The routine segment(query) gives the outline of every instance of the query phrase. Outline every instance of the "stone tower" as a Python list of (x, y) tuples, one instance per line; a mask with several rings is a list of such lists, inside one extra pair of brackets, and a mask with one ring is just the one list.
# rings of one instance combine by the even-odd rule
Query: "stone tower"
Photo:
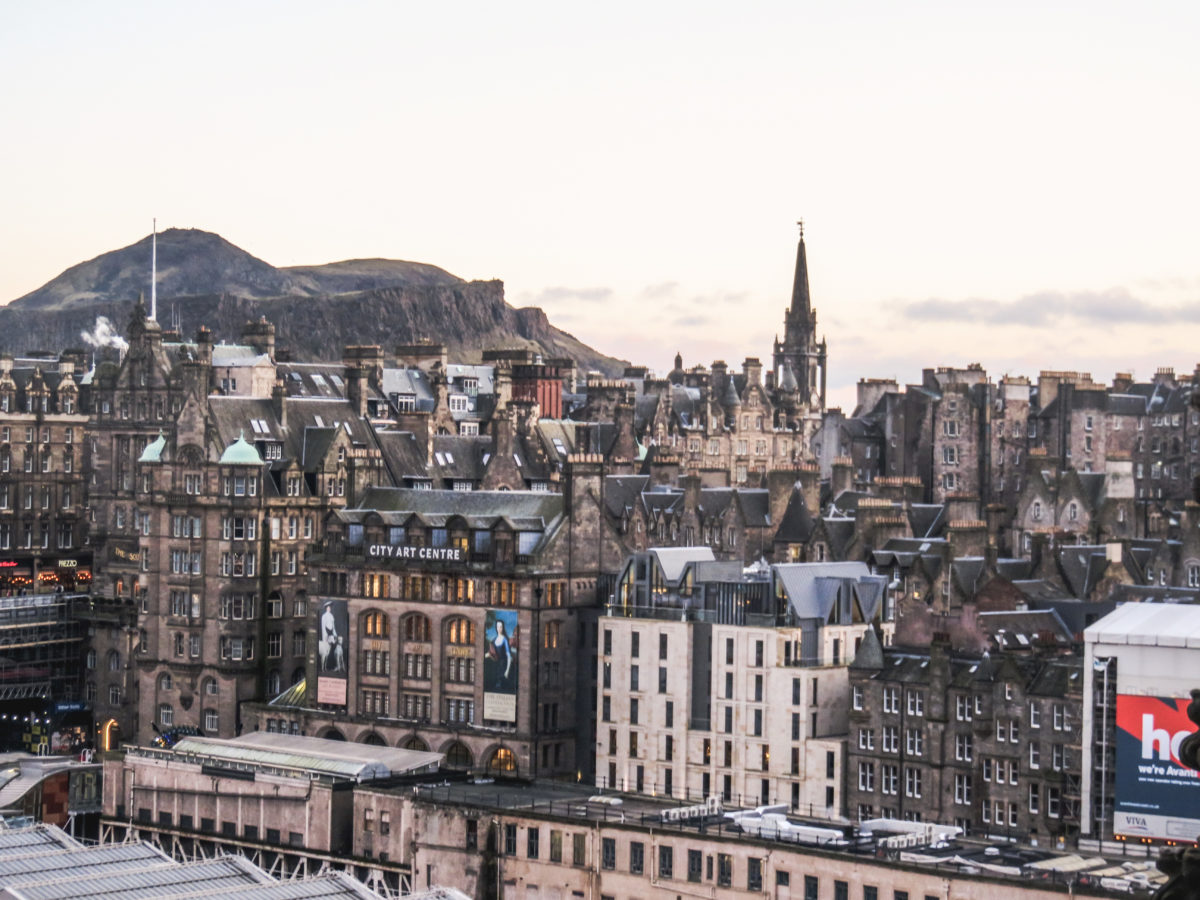
[(783, 340), (775, 339), (773, 352), (774, 384), (781, 390), (795, 391), (795, 401), (811, 410), (824, 411), (826, 395), (826, 345), (824, 340), (817, 342), (817, 316), (811, 305), (803, 227), (801, 222), (791, 303), (786, 313)]

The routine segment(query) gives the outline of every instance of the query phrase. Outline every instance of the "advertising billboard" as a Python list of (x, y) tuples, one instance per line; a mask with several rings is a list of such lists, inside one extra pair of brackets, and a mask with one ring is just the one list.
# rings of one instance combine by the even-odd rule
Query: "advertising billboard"
[(345, 706), (347, 702), (349, 621), (347, 603), (344, 599), (324, 600), (319, 607), (318, 622), (317, 703)]
[(1113, 833), (1129, 836), (1194, 841), (1200, 834), (1200, 773), (1183, 766), (1178, 757), (1180, 744), (1194, 729), (1185, 712), (1191, 698), (1164, 698), (1119, 694), (1117, 698), (1116, 767)]
[(516, 701), (519, 671), (518, 654), (518, 617), (516, 609), (487, 609), (485, 616), (484, 641), (484, 719), (515, 724), (517, 720)]

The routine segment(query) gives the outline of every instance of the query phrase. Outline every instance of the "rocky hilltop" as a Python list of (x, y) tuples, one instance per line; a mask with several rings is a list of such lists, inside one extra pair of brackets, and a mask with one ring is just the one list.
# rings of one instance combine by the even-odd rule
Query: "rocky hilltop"
[[(424, 338), (445, 344), (459, 359), (478, 359), (480, 350), (491, 347), (523, 347), (574, 359), (580, 370), (619, 374), (626, 363), (598, 352), (550, 323), (541, 308), (515, 309), (505, 301), (502, 281), (465, 281), (433, 265), (397, 260), (351, 260), (323, 265), (276, 268), (212, 233), (189, 229), (170, 229), (158, 235), (158, 318), (165, 328), (177, 325), (186, 337), (206, 324), (219, 340), (236, 341), (246, 321), (265, 317), (277, 326), (277, 345), (297, 358), (338, 359), (345, 344), (379, 344), (386, 350)], [(122, 330), (139, 295), (148, 293), (152, 239), (148, 238), (73, 266), (40, 288), (0, 308), (0, 350), (15, 353), (60, 350), (81, 344), (81, 332), (91, 332), (101, 315)]]

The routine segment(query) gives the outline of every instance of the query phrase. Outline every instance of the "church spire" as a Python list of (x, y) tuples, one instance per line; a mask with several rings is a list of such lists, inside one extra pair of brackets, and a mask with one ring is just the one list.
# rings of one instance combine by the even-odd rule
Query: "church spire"
[(811, 310), (811, 304), (809, 290), (803, 220), (799, 220), (797, 224), (799, 228), (799, 236), (792, 298), (790, 310), (793, 314), (799, 313), (807, 317)]

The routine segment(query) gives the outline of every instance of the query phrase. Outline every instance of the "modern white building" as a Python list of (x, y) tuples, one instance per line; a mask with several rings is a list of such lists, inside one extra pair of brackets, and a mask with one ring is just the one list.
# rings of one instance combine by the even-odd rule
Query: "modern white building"
[(1127, 840), (1196, 841), (1200, 835), (1200, 777), (1178, 761), (1179, 741), (1196, 729), (1186, 715), (1191, 689), (1200, 688), (1200, 606), (1154, 603), (1127, 603), (1085, 630), (1081, 834), (1102, 840), (1117, 836)]
[(892, 624), (882, 622), (888, 580), (861, 563), (758, 565), (745, 570), (739, 562), (716, 562), (709, 548), (657, 548), (630, 556), (619, 574), (612, 597), (599, 623), (596, 786), (695, 800), (716, 796), (733, 803), (783, 804), (796, 813), (825, 817), (841, 815), (849, 664), (865, 631), (877, 624), (890, 632)]

